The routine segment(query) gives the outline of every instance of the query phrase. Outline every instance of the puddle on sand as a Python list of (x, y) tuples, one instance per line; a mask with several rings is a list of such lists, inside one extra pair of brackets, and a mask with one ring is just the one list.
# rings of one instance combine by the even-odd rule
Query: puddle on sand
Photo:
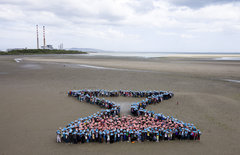
[(7, 75), (9, 73), (5, 72), (0, 72), (0, 75)]
[(14, 61), (18, 63), (22, 61), (22, 59), (20, 58), (15, 58)]
[(41, 66), (37, 64), (25, 64), (20, 66), (21, 68), (30, 69), (42, 69), (42, 66)]
[(91, 65), (79, 64), (65, 64), (63, 65), (71, 68), (88, 68), (100, 70), (107, 70), (122, 71), (137, 72), (153, 72), (155, 71), (140, 70), (129, 69), (119, 68), (106, 67), (98, 66)]
[(65, 66), (73, 68), (89, 68), (103, 70), (116, 70), (129, 71), (129, 69), (125, 69), (115, 68), (108, 67), (96, 66), (92, 65), (80, 64), (64, 64)]
[(240, 83), (240, 80), (236, 80), (228, 79), (222, 79), (225, 81), (237, 83)]

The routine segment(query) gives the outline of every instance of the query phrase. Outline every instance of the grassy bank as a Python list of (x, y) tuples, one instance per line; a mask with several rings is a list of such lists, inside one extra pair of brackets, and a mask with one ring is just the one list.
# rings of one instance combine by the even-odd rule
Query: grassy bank
[(27, 55), (42, 54), (87, 54), (87, 52), (76, 51), (72, 50), (57, 50), (41, 49), (23, 49), (21, 50), (13, 50), (6, 52), (0, 52), (0, 55)]

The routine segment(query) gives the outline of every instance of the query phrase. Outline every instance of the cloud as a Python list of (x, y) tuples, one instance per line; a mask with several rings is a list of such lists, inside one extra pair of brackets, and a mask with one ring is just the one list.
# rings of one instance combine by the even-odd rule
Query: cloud
[(215, 5), (224, 4), (228, 3), (239, 2), (239, 0), (169, 0), (167, 1), (173, 4), (173, 5), (182, 6), (186, 6), (192, 8), (199, 8), (204, 7), (210, 5)]
[[(34, 38), (35, 26), (37, 24), (46, 26), (46, 31), (49, 36), (47, 41), (57, 42), (58, 38), (61, 38), (60, 42), (68, 42), (69, 46), (74, 46), (70, 42), (63, 38), (72, 38), (78, 42), (83, 42), (87, 45), (98, 46), (102, 43), (114, 41), (118, 46), (109, 45), (109, 50), (123, 45), (127, 48), (132, 49), (132, 44), (140, 43), (142, 45), (136, 45), (136, 50), (141, 48), (145, 43), (144, 47), (153, 47), (152, 43), (155, 40), (166, 42), (166, 46), (172, 40), (177, 40), (179, 39), (187, 41), (198, 38), (198, 40), (204, 39), (206, 35), (213, 40), (222, 35), (227, 36), (232, 39), (239, 41), (235, 36), (229, 34), (236, 34), (240, 33), (240, 2), (237, 0), (202, 0), (198, 1), (186, 0), (98, 0), (18, 0), (0, 0), (0, 34), (12, 34), (16, 38), (24, 37), (26, 41), (32, 32)], [(1, 35), (0, 42), (9, 42), (10, 38)], [(98, 41), (97, 44), (86, 42), (86, 39)], [(162, 46), (154, 46), (156, 50), (161, 50)], [(29, 42), (30, 47), (34, 47), (30, 42)], [(2, 44), (0, 48), (6, 48)], [(163, 37), (158, 36), (167, 36), (167, 39)], [(20, 43), (25, 46), (25, 42)], [(186, 46), (183, 46), (183, 51)]]
[(181, 34), (181, 37), (184, 38), (191, 39), (195, 37), (193, 35), (185, 34)]

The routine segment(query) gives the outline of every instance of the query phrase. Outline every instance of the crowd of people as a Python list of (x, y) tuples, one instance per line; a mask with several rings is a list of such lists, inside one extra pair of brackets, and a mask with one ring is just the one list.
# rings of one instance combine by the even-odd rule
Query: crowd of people
[[(80, 101), (85, 101), (91, 104), (95, 104), (106, 109), (89, 116), (74, 121), (69, 124), (64, 128), (59, 128), (57, 131), (57, 142), (72, 143), (80, 143), (97, 142), (104, 143), (102, 142), (110, 143), (124, 141), (132, 142), (133, 143), (138, 141), (139, 142), (149, 141), (158, 142), (162, 140), (200, 140), (201, 133), (193, 124), (189, 123), (185, 123), (172, 117), (166, 116), (162, 114), (156, 114), (152, 111), (148, 111), (145, 109), (147, 105), (159, 103), (160, 102), (172, 98), (174, 94), (172, 92), (162, 91), (131, 91), (122, 90), (118, 91), (96, 90), (73, 90), (68, 92), (68, 95), (75, 97)], [(133, 97), (146, 97), (146, 99), (141, 101), (135, 104), (131, 105), (131, 113), (139, 117), (128, 116), (124, 116), (120, 117), (120, 105), (117, 105), (113, 102), (98, 97), (118, 97), (116, 96)]]

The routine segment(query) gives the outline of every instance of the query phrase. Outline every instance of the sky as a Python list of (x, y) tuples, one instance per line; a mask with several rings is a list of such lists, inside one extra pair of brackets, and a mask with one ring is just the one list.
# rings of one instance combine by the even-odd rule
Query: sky
[(12, 48), (36, 48), (36, 25), (39, 25), (39, 33), (40, 45), (43, 45), (42, 26), (46, 27), (46, 43), (53, 45), (56, 49), (61, 42), (65, 48), (93, 48), (111, 51), (134, 51), (157, 52), (240, 52), (240, 0), (0, 0), (0, 50)]

